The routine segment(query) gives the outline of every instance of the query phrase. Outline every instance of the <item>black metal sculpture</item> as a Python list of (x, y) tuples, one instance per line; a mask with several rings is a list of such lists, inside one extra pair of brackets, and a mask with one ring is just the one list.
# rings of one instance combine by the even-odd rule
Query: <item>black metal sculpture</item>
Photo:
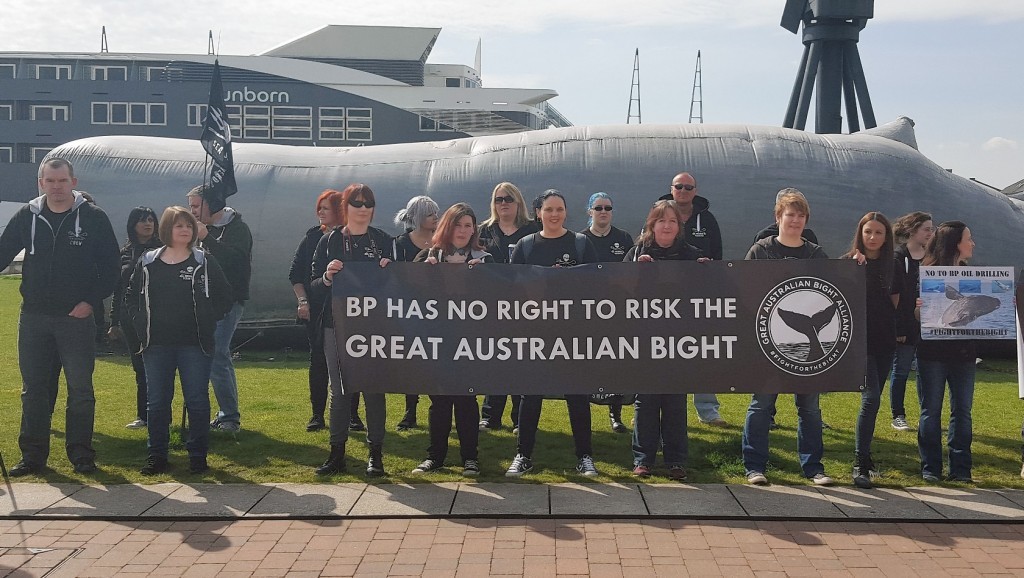
[(874, 128), (876, 123), (857, 46), (859, 33), (873, 16), (874, 0), (787, 0), (780, 25), (795, 34), (803, 22), (803, 43), (805, 48), (784, 121), (783, 127), (804, 130), (816, 79), (817, 97), (815, 103), (815, 132), (821, 134), (842, 133), (842, 100), (845, 95), (847, 122), (850, 133), (859, 132), (858, 98), (865, 128)]

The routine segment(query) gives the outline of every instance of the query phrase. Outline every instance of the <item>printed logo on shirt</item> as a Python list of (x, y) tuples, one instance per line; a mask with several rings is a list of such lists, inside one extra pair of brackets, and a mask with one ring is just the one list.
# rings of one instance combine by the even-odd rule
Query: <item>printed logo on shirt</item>
[(179, 278), (186, 281), (192, 281), (195, 267), (191, 266), (187, 266), (179, 271)]
[(68, 236), (69, 245), (74, 246), (82, 246), (86, 240), (88, 233), (85, 231), (80, 231), (77, 233), (73, 228), (67, 232)]
[(694, 229), (690, 232), (690, 236), (694, 238), (705, 238), (707, 235), (707, 229)]
[(610, 248), (610, 253), (614, 255), (624, 255), (626, 252), (626, 248), (622, 246), (619, 242), (614, 242)]
[(576, 260), (571, 258), (570, 254), (564, 253), (560, 258), (556, 260), (555, 265), (566, 267), (574, 266), (578, 264)]
[(768, 359), (781, 370), (794, 375), (805, 376), (818, 375), (827, 371), (841, 359), (851, 345), (852, 317), (848, 300), (832, 283), (815, 277), (797, 277), (779, 284), (768, 293), (760, 305), (756, 319), (756, 333), (759, 345)]

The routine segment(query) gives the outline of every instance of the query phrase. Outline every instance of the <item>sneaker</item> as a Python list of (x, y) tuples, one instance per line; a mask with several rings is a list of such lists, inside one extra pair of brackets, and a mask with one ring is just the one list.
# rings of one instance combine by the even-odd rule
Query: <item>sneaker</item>
[(1024, 466), (1022, 466), (1021, 473), (1021, 478), (1024, 478)]
[(708, 421), (701, 420), (702, 423), (715, 427), (728, 427), (728, 422), (721, 417), (717, 417)]
[(502, 429), (500, 424), (494, 424), (487, 420), (481, 420), (479, 423), (479, 431), (483, 432), (488, 430), (493, 431), (498, 431)]
[(306, 426), (306, 432), (313, 432), (320, 431), (326, 429), (326, 424), (323, 415), (314, 415), (309, 421)]
[(209, 468), (206, 456), (189, 456), (189, 472), (192, 474), (200, 474), (206, 472)]
[(922, 474), (922, 478), (925, 482), (932, 483), (940, 483), (940, 478), (934, 475), (925, 473), (926, 474)]
[(359, 416), (354, 416), (350, 421), (349, 430), (358, 432), (365, 431), (366, 428), (365, 425)]
[(952, 482), (970, 483), (974, 483), (973, 477), (967, 476), (956, 476), (951, 474), (945, 478), (946, 480)]
[(852, 469), (852, 479), (854, 486), (863, 489), (869, 489), (873, 488), (872, 479), (870, 473), (870, 466), (863, 467), (860, 465), (854, 465)]
[(147, 428), (147, 422), (141, 419), (137, 419), (127, 424), (126, 424), (125, 428), (130, 429), (142, 429)]
[(768, 480), (764, 473), (756, 471), (752, 471), (747, 474), (747, 482), (752, 485), (761, 486), (768, 485)]
[(822, 429), (825, 430), (831, 430), (832, 428), (829, 424), (823, 421), (822, 422)]
[(165, 472), (169, 468), (169, 464), (167, 458), (158, 456), (152, 456), (152, 455), (147, 458), (145, 465), (140, 469), (140, 473), (147, 476), (159, 474)]
[(533, 467), (531, 459), (518, 453), (517, 455), (513, 460), (506, 472), (506, 477), (519, 477), (532, 471)]
[(892, 428), (899, 431), (906, 431), (904, 432), (915, 431), (908, 423), (903, 415), (901, 415), (894, 418), (891, 423)]
[(629, 429), (620, 421), (613, 419), (611, 421), (611, 428), (613, 432), (618, 433), (629, 433)]
[(519, 428), (518, 426), (514, 426), (512, 430), (512, 434), (514, 435), (518, 435), (519, 433)]
[(211, 431), (218, 431), (230, 433), (238, 433), (240, 430), (240, 424), (235, 422), (220, 421), (219, 419), (211, 422)]
[(90, 459), (84, 459), (74, 463), (73, 468), (76, 473), (83, 474), (91, 474), (97, 471), (97, 467), (94, 461)]
[(812, 478), (813, 483), (818, 486), (830, 486), (834, 484), (834, 480), (830, 477), (824, 473), (817, 473)]
[(685, 481), (687, 478), (687, 472), (683, 467), (679, 466), (673, 466), (669, 468), (668, 477), (673, 480), (678, 481)]
[(12, 477), (20, 477), (40, 473), (43, 468), (44, 467), (21, 460), (14, 467), (9, 470), (9, 475)]
[(772, 417), (770, 421), (769, 429), (772, 430), (776, 430), (780, 428), (779, 424), (776, 421), (774, 417)]
[(597, 477), (599, 474), (594, 464), (592, 457), (588, 455), (585, 455), (579, 459), (578, 464), (576, 468), (577, 472), (586, 477)]
[(442, 462), (431, 459), (427, 459), (422, 462), (414, 469), (412, 470), (411, 474), (420, 474), (437, 470), (441, 469), (443, 466)]
[(651, 476), (651, 471), (649, 467), (643, 464), (639, 464), (634, 467), (632, 472), (634, 476), (641, 478), (647, 478)]
[(480, 473), (480, 469), (478, 460), (469, 459), (464, 462), (462, 475), (465, 477), (477, 477)]

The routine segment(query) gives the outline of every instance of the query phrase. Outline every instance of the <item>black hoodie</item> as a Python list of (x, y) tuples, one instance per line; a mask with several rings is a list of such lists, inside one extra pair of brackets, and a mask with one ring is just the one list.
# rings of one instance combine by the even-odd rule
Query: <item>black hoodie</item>
[(56, 315), (68, 315), (79, 302), (88, 302), (96, 312), (102, 308), (104, 299), (113, 292), (119, 276), (119, 253), (117, 240), (107, 215), (98, 207), (86, 201), (82, 194), (76, 191), (71, 209), (57, 216), (57, 222), (51, 223), (44, 217), (45, 195), (35, 198), (15, 213), (0, 238), (0, 263), (5, 269), (21, 250), (25, 250), (21, 288), (24, 311)]
[[(695, 194), (692, 202), (693, 208), (692, 214), (685, 224), (685, 237), (690, 244), (701, 250), (703, 255), (714, 260), (722, 260), (723, 256), (722, 238), (720, 228), (714, 215), (709, 211), (710, 202), (705, 198)], [(659, 200), (674, 200), (673, 195), (669, 193), (659, 198)]]

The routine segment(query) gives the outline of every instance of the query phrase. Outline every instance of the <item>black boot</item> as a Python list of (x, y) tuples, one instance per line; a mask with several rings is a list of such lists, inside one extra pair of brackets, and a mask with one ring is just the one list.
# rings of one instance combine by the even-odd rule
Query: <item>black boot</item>
[(382, 453), (382, 444), (371, 444), (369, 448), (369, 458), (366, 470), (366, 475), (372, 477), (380, 477), (386, 475), (383, 464)]
[(416, 410), (418, 402), (418, 396), (406, 394), (406, 407), (404, 415), (402, 419), (396, 426), (397, 431), (404, 431), (416, 428), (417, 424)]
[(626, 433), (630, 430), (621, 422), (621, 405), (615, 404), (610, 406), (610, 415), (611, 429), (617, 433)]
[(354, 392), (351, 396), (350, 423), (349, 426), (350, 431), (365, 431), (365, 426), (358, 413), (360, 395), (359, 392)]
[(322, 476), (345, 472), (346, 468), (345, 463), (345, 447), (342, 445), (332, 445), (327, 460), (320, 466), (315, 469), (315, 473)]
[(872, 489), (873, 485), (870, 474), (872, 467), (870, 457), (866, 458), (862, 458), (857, 456), (853, 468), (853, 482), (856, 487), (864, 489)]

